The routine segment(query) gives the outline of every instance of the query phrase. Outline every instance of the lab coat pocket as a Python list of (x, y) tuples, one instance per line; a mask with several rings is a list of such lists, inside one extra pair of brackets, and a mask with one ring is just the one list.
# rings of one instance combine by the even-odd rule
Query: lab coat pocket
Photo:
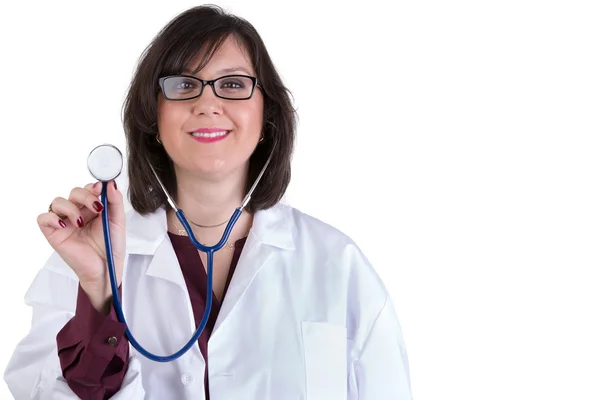
[(346, 328), (327, 323), (302, 321), (302, 336), (305, 364), (307, 400), (341, 400), (346, 399), (347, 361), (347, 347)]

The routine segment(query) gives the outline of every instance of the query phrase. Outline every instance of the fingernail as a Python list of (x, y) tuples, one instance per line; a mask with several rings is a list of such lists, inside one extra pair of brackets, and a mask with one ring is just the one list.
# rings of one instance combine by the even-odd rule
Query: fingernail
[(117, 186), (116, 181), (113, 181), (113, 183), (115, 190), (117, 190)]
[(82, 217), (79, 217), (77, 221), (77, 224), (79, 228), (83, 228), (84, 224)]
[(64, 228), (66, 227), (66, 224), (60, 219), (59, 218), (59, 222), (58, 222), (61, 227)]
[(103, 206), (102, 205), (99, 201), (95, 201), (93, 204), (94, 209), (98, 212), (101, 212), (103, 210)]
[(99, 182), (97, 182), (93, 185), (93, 189), (96, 189), (99, 184)]

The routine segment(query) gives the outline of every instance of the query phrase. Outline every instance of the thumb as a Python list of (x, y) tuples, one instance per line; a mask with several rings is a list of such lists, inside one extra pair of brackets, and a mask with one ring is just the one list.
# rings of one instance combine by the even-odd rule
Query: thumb
[(106, 185), (106, 194), (108, 210), (108, 216), (110, 221), (120, 226), (124, 227), (125, 217), (124, 208), (123, 197), (122, 193), (118, 190), (117, 186), (116, 181), (112, 180), (105, 183), (99, 184), (95, 186), (94, 190), (97, 190), (99, 195), (102, 193), (103, 186)]

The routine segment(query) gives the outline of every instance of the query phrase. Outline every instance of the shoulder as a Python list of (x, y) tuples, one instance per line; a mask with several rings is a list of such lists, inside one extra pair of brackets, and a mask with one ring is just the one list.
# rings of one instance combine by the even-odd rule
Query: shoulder
[(331, 256), (338, 255), (342, 252), (360, 251), (356, 243), (344, 232), (327, 222), (287, 204), (278, 204), (273, 212), (285, 223), (287, 223), (292, 235), (295, 247), (299, 250), (304, 251), (315, 250)]
[(311, 239), (329, 247), (336, 246), (343, 246), (354, 243), (350, 237), (336, 227), (323, 220), (319, 219), (296, 208), (288, 205), (283, 205), (284, 209), (287, 208), (287, 212), (290, 216), (296, 233), (305, 235), (303, 238)]
[(335, 274), (344, 280), (353, 289), (358, 290), (369, 287), (373, 294), (378, 293), (379, 301), (384, 302), (387, 295), (385, 287), (374, 267), (358, 244), (347, 234), (329, 223), (289, 205), (281, 205), (281, 212), (286, 213), (291, 223), (296, 250), (303, 255), (314, 255), (323, 261), (317, 264), (326, 273), (331, 273), (333, 268)]

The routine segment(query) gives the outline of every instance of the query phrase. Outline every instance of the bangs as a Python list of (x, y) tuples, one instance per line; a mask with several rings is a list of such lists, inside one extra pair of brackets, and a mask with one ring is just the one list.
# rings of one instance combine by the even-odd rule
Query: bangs
[(158, 76), (177, 75), (186, 73), (196, 74), (206, 66), (216, 52), (230, 36), (235, 37), (239, 44), (241, 44), (235, 33), (229, 29), (225, 28), (221, 30), (212, 30), (207, 32), (195, 30), (193, 35), (183, 35), (183, 34), (169, 42), (173, 44), (167, 50), (162, 61), (162, 67), (158, 72)]

